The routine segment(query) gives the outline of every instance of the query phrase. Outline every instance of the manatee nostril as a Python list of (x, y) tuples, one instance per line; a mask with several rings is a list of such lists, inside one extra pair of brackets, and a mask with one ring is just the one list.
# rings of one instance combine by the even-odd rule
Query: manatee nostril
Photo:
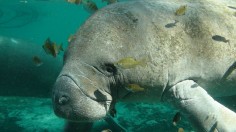
[(59, 98), (58, 102), (60, 105), (64, 105), (69, 101), (69, 97), (65, 95), (63, 95)]

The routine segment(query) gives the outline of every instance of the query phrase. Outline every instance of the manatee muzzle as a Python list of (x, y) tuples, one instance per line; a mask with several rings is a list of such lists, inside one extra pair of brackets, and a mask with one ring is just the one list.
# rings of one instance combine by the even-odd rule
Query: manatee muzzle
[[(110, 105), (111, 99), (110, 101), (107, 97), (108, 94), (99, 89), (92, 91), (92, 92), (94, 96), (92, 98), (88, 92), (85, 92), (86, 88), (82, 88), (80, 87), (84, 87), (83, 84), (78, 84), (79, 82), (72, 77), (74, 76), (64, 75), (60, 75), (57, 79), (53, 89), (52, 96), (53, 106), (54, 112), (57, 116), (73, 121), (94, 121), (102, 118), (105, 117), (108, 111)], [(87, 78), (81, 76), (78, 80), (83, 80)], [(85, 87), (88, 87), (90, 85), (85, 85)]]

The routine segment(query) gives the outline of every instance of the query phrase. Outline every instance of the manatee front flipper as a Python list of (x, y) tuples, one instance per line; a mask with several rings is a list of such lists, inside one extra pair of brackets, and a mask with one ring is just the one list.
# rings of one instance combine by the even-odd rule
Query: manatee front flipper
[(216, 101), (201, 87), (198, 84), (191, 80), (187, 80), (178, 83), (165, 92), (163, 96), (163, 100), (170, 103), (182, 111), (182, 112), (189, 120), (196, 129), (197, 131), (202, 132), (206, 131), (207, 132), (231, 132), (236, 131), (236, 113), (227, 108)]

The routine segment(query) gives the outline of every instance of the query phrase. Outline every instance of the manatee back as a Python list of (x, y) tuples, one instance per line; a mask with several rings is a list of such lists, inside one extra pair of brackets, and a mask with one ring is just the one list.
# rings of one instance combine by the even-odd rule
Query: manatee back
[[(236, 5), (236, 2), (232, 0), (223, 1), (217, 0), (190, 0), (186, 1), (174, 0), (165, 1), (159, 0), (136, 0), (138, 1), (122, 2), (108, 6), (100, 10), (87, 21), (81, 29), (81, 34), (83, 34), (83, 39), (89, 36), (89, 41), (88, 45), (95, 45), (101, 49), (105, 49), (101, 52), (106, 52), (109, 46), (109, 55), (113, 50), (115, 55), (119, 58), (126, 56), (133, 56), (139, 58), (147, 55), (151, 61), (159, 65), (163, 62), (172, 64), (187, 54), (190, 54), (207, 59), (212, 60), (216, 57), (219, 62), (219, 56), (228, 56), (235, 57), (235, 45), (236, 33), (235, 26), (236, 22), (235, 9), (231, 8), (231, 5)], [(179, 16), (175, 16), (175, 12), (181, 5), (187, 5), (187, 9), (185, 15)], [(230, 41), (228, 43), (212, 40), (213, 35), (219, 35)], [(168, 28), (166, 25), (176, 22), (177, 20), (176, 26)]]
[[(230, 6), (236, 5), (234, 0), (189, 0), (185, 1), (175, 0), (164, 1), (160, 0), (141, 0), (139, 1), (122, 2), (108, 6), (102, 9), (89, 18), (77, 34), (78, 38), (75, 42), (78, 45), (72, 45), (73, 49), (82, 49), (77, 54), (89, 60), (95, 58), (87, 58), (88, 54), (96, 56), (96, 60), (102, 59), (106, 57), (111, 62), (115, 62), (125, 57), (132, 57), (140, 59), (144, 58), (148, 58), (148, 67), (144, 68), (138, 68), (139, 75), (149, 79), (146, 83), (151, 83), (152, 84), (169, 81), (170, 85), (186, 79), (192, 79), (197, 82), (203, 87), (207, 89), (210, 93), (215, 94), (219, 93), (220, 88), (212, 89), (207, 88), (214, 85), (207, 83), (217, 81), (222, 77), (229, 67), (236, 59), (236, 48), (235, 44), (236, 34), (235, 26), (236, 18), (234, 14), (236, 10)], [(184, 16), (175, 16), (175, 12), (181, 5), (187, 5), (187, 9)], [(215, 34), (223, 37), (230, 42), (228, 43), (217, 41), (212, 38)], [(229, 78), (233, 82), (236, 75), (233, 73)], [(168, 27), (167, 25), (176, 22), (176, 26)], [(94, 49), (96, 46), (96, 52)], [(144, 73), (149, 73), (148, 75)]]

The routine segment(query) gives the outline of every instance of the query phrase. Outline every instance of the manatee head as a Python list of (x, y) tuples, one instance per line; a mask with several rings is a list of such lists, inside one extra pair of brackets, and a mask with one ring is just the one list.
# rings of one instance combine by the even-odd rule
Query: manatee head
[[(154, 70), (155, 64), (150, 61), (147, 61), (147, 66), (144, 67), (140, 66), (134, 68), (126, 69), (119, 68), (114, 64), (121, 59), (127, 57), (132, 57), (138, 60), (143, 59), (149, 60), (151, 55), (148, 48), (156, 48), (148, 45), (156, 40), (147, 39), (145, 35), (153, 34), (146, 31), (147, 28), (142, 26), (148, 20), (139, 16), (146, 14), (139, 11), (139, 7), (133, 9), (133, 5), (121, 4), (114, 4), (99, 11), (90, 17), (79, 30), (76, 35), (76, 39), (71, 42), (64, 56), (64, 65), (60, 74), (57, 79), (53, 89), (52, 98), (54, 111), (57, 116), (73, 121), (94, 121), (105, 117), (114, 102), (121, 99), (128, 100), (150, 100), (155, 101), (159, 100), (167, 81), (165, 77), (165, 71), (161, 64), (159, 69)], [(125, 86), (131, 83), (138, 84), (146, 90), (142, 93), (132, 93), (124, 88)], [(155, 75), (157, 71), (158, 76)]]

